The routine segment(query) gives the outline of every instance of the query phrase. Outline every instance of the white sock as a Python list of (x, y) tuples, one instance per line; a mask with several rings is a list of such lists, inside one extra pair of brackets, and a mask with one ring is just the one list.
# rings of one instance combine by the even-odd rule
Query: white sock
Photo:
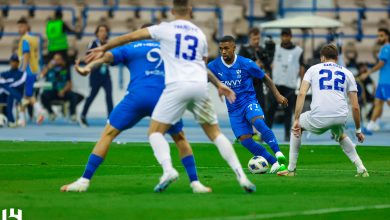
[(154, 152), (154, 154), (157, 160), (161, 165), (163, 169), (164, 173), (173, 169), (170, 153), (170, 151), (169, 144), (161, 133), (155, 132), (156, 133), (152, 133), (149, 137), (149, 141), (151, 145)]
[(19, 111), (18, 116), (18, 121), (25, 121), (25, 113), (21, 111)]
[(290, 146), (289, 157), (289, 161), (288, 170), (290, 171), (294, 171), (296, 168), (297, 161), (299, 153), (299, 149), (301, 144), (301, 135), (298, 139), (293, 133), (291, 133), (290, 138)]
[(348, 136), (339, 142), (344, 152), (351, 161), (353, 163), (354, 163), (358, 170), (358, 171), (362, 172), (366, 169), (363, 164), (356, 150), (355, 145), (349, 137)]
[(244, 172), (236, 154), (232, 145), (228, 139), (222, 133), (217, 136), (213, 142), (217, 147), (221, 155), (227, 162), (231, 168), (232, 168), (236, 175), (238, 180), (246, 179), (247, 178)]

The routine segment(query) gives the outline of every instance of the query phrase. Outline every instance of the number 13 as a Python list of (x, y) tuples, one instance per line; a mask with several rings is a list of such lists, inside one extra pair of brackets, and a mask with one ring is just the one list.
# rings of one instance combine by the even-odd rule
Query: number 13
[(188, 49), (191, 53), (190, 54), (188, 53), (182, 52), (184, 53), (180, 53), (181, 47), (182, 38), (182, 34), (176, 34), (175, 36), (176, 40), (176, 44), (175, 57), (180, 59), (180, 54), (181, 54), (183, 59), (193, 61), (191, 60), (195, 60), (196, 56), (196, 50), (198, 46), (198, 39), (194, 36), (190, 35), (186, 35), (184, 38), (185, 41), (191, 41), (191, 43), (188, 43)]

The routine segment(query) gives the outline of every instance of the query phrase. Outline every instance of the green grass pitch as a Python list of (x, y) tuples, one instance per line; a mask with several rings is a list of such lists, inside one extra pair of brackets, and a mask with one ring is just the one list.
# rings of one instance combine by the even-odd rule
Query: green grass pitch
[[(279, 177), (271, 174), (259, 175), (247, 174), (257, 187), (257, 192), (253, 194), (245, 194), (235, 179), (233, 173), (219, 155), (216, 148), (210, 144), (193, 144), (199, 175), (202, 182), (213, 188), (213, 193), (205, 195), (195, 195), (191, 192), (186, 174), (178, 158), (178, 151), (172, 146), (171, 151), (175, 167), (180, 171), (180, 179), (169, 187), (164, 193), (158, 194), (152, 191), (162, 172), (153, 156), (151, 149), (147, 143), (113, 144), (107, 158), (94, 177), (87, 193), (59, 193), (60, 186), (78, 178), (82, 173), (93, 143), (47, 142), (0, 142), (0, 210), (7, 208), (18, 208), (23, 210), (23, 219), (229, 219), (233, 220), (244, 219), (377, 219), (387, 219), (390, 214), (390, 147), (359, 147), (358, 151), (370, 173), (370, 178), (354, 178), (355, 169), (338, 146), (302, 146), (298, 165), (298, 175), (294, 177)], [(251, 156), (243, 147), (235, 144), (235, 148), (244, 167)], [(288, 156), (288, 148), (284, 145), (281, 150)]]

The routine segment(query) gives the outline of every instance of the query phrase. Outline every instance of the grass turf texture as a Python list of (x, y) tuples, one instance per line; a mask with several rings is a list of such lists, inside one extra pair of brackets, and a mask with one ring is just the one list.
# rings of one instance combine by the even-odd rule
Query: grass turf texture
[[(0, 142), (0, 208), (22, 208), (24, 219), (216, 219), (231, 216), (239, 216), (231, 219), (251, 219), (267, 217), (263, 214), (283, 214), (277, 218), (272, 216), (272, 219), (291, 219), (291, 217), (302, 219), (366, 219), (370, 218), (385, 219), (390, 215), (389, 207), (381, 209), (338, 211), (334, 213), (312, 214), (303, 215), (301, 211), (324, 209), (390, 204), (390, 148), (378, 147), (359, 147), (358, 151), (370, 172), (371, 178), (354, 178), (355, 169), (338, 146), (302, 146), (298, 166), (298, 177), (279, 177), (271, 174), (259, 175), (248, 174), (249, 178), (257, 185), (257, 192), (253, 194), (245, 194), (240, 188), (232, 172), (219, 155), (216, 148), (209, 144), (193, 144), (199, 175), (202, 182), (213, 188), (213, 194), (195, 195), (191, 192), (186, 174), (178, 158), (178, 154), (176, 148), (171, 148), (175, 167), (180, 171), (180, 179), (169, 187), (165, 193), (157, 194), (152, 191), (162, 172), (156, 161), (148, 144), (136, 143), (121, 145), (113, 144), (106, 160), (97, 172), (88, 191), (84, 193), (59, 193), (59, 187), (77, 179), (82, 173), (93, 143), (43, 142)], [(236, 144), (235, 148), (244, 167), (251, 156), (243, 147)], [(285, 146), (281, 148), (288, 156), (288, 150)]]

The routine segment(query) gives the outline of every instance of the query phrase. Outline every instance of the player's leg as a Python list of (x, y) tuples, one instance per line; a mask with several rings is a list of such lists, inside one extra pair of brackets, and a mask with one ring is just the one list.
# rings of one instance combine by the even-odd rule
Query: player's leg
[(386, 86), (379, 84), (376, 90), (374, 104), (374, 108), (373, 113), (371, 117), (371, 119), (367, 126), (367, 130), (371, 131), (375, 131), (379, 130), (379, 126), (376, 122), (377, 119), (380, 118), (381, 115), (383, 111), (383, 108), (384, 102), (388, 100), (389, 97), (390, 99), (390, 95), (386, 94), (386, 92), (390, 93), (390, 91), (386, 91)]
[(182, 163), (185, 168), (186, 171), (190, 181), (190, 185), (193, 190), (194, 193), (208, 193), (212, 191), (211, 188), (204, 186), (199, 180), (196, 167), (195, 159), (190, 145), (185, 136), (184, 131), (183, 133), (182, 128), (183, 126), (181, 120), (180, 122), (172, 126), (168, 131), (171, 135), (171, 136), (175, 143), (179, 151), (179, 155)]
[(380, 117), (383, 110), (384, 101), (377, 98), (376, 98), (374, 102), (374, 109), (372, 114), (371, 119), (367, 126), (367, 130), (373, 131), (378, 130), (378, 127), (376, 123), (376, 120)]
[(88, 123), (86, 118), (87, 116), (88, 111), (93, 101), (97, 95), (100, 88), (100, 85), (95, 85), (95, 84), (91, 86), (91, 90), (89, 95), (85, 102), (80, 118), (82, 127), (83, 126), (88, 126)]
[[(37, 124), (41, 124), (43, 122), (44, 118), (44, 112), (42, 107), (39, 102), (38, 103), (34, 95), (34, 84), (36, 80), (36, 75), (31, 73), (26, 73), (25, 90), (25, 97), (23, 101), (22, 99), (22, 107), (21, 109), (24, 114), (26, 104), (27, 105), (32, 105), (34, 109), (34, 111), (37, 116), (36, 122)], [(20, 120), (24, 120), (24, 116), (23, 118)], [(21, 124), (23, 124), (23, 121), (21, 121)]]
[(178, 177), (178, 173), (173, 167), (171, 158), (170, 153), (170, 149), (168, 141), (165, 139), (164, 135), (171, 126), (170, 124), (163, 123), (152, 119), (149, 128), (148, 137), (155, 156), (157, 160), (163, 169), (163, 174), (159, 182), (154, 189), (155, 192), (161, 192), (165, 190), (172, 182), (176, 181)]
[(357, 168), (357, 172), (356, 176), (368, 177), (369, 175), (366, 168), (365, 167), (356, 150), (356, 146), (349, 137), (345, 134), (343, 130), (343, 126), (339, 125), (341, 126), (336, 126), (331, 129), (332, 133), (336, 138), (339, 142), (343, 150), (346, 155), (356, 167)]
[(315, 133), (319, 133), (318, 132), (315, 127), (312, 126), (310, 122), (310, 111), (308, 111), (300, 115), (299, 123), (301, 127), (301, 131), (296, 133), (296, 132), (291, 131), (290, 138), (289, 160), (288, 171), (289, 171), (288, 175), (291, 176), (295, 176), (296, 172), (297, 161), (298, 159), (300, 147), (301, 147), (301, 143), (302, 131), (305, 130)]
[(101, 165), (105, 158), (109, 149), (109, 147), (112, 142), (122, 131), (132, 127), (139, 122), (139, 120), (145, 116), (145, 114), (138, 114), (132, 107), (135, 102), (124, 99), (115, 107), (101, 136), (99, 140), (94, 147), (90, 155), (84, 171), (82, 177), (76, 181), (70, 184), (61, 187), (61, 191), (76, 191), (78, 192), (85, 191), (88, 189), (90, 181), (98, 168)]
[(110, 78), (109, 78), (104, 82), (103, 87), (105, 91), (105, 96), (107, 108), (107, 115), (109, 116), (113, 109), (113, 105), (112, 90), (112, 83)]
[(203, 123), (201, 125), (204, 131), (210, 140), (216, 145), (219, 152), (223, 158), (229, 165), (236, 175), (237, 179), (244, 190), (250, 193), (256, 191), (256, 186), (249, 181), (246, 175), (243, 170), (238, 158), (230, 141), (226, 137), (220, 130), (218, 124)]
[(208, 93), (207, 87), (205, 88), (199, 88), (196, 92), (196, 101), (192, 102), (188, 107), (188, 108), (193, 114), (198, 123), (201, 125), (205, 133), (208, 137), (217, 147), (221, 155), (229, 165), (235, 173), (238, 180), (240, 184), (247, 192), (251, 193), (256, 191), (256, 186), (249, 181), (244, 172), (237, 156), (231, 143), (224, 134), (222, 134), (218, 125), (218, 120)]
[(253, 116), (255, 115), (253, 112), (255, 111), (250, 111), (252, 112), (247, 115), (247, 119), (251, 121), (251, 122), (255, 127), (262, 135), (262, 139), (267, 143), (275, 154), (276, 157), (280, 165), (288, 163), (285, 157), (281, 151), (279, 147), (278, 142), (273, 132), (266, 124), (264, 120), (264, 116)]
[(173, 168), (168, 141), (165, 139), (164, 135), (172, 125), (177, 123), (181, 118), (186, 108), (187, 103), (185, 89), (183, 89), (182, 85), (170, 84), (165, 88), (153, 110), (152, 117), (148, 133), (149, 140), (155, 156), (157, 160), (163, 169), (163, 174), (159, 182), (154, 189), (155, 192), (162, 192), (173, 182), (178, 178), (178, 172)]

